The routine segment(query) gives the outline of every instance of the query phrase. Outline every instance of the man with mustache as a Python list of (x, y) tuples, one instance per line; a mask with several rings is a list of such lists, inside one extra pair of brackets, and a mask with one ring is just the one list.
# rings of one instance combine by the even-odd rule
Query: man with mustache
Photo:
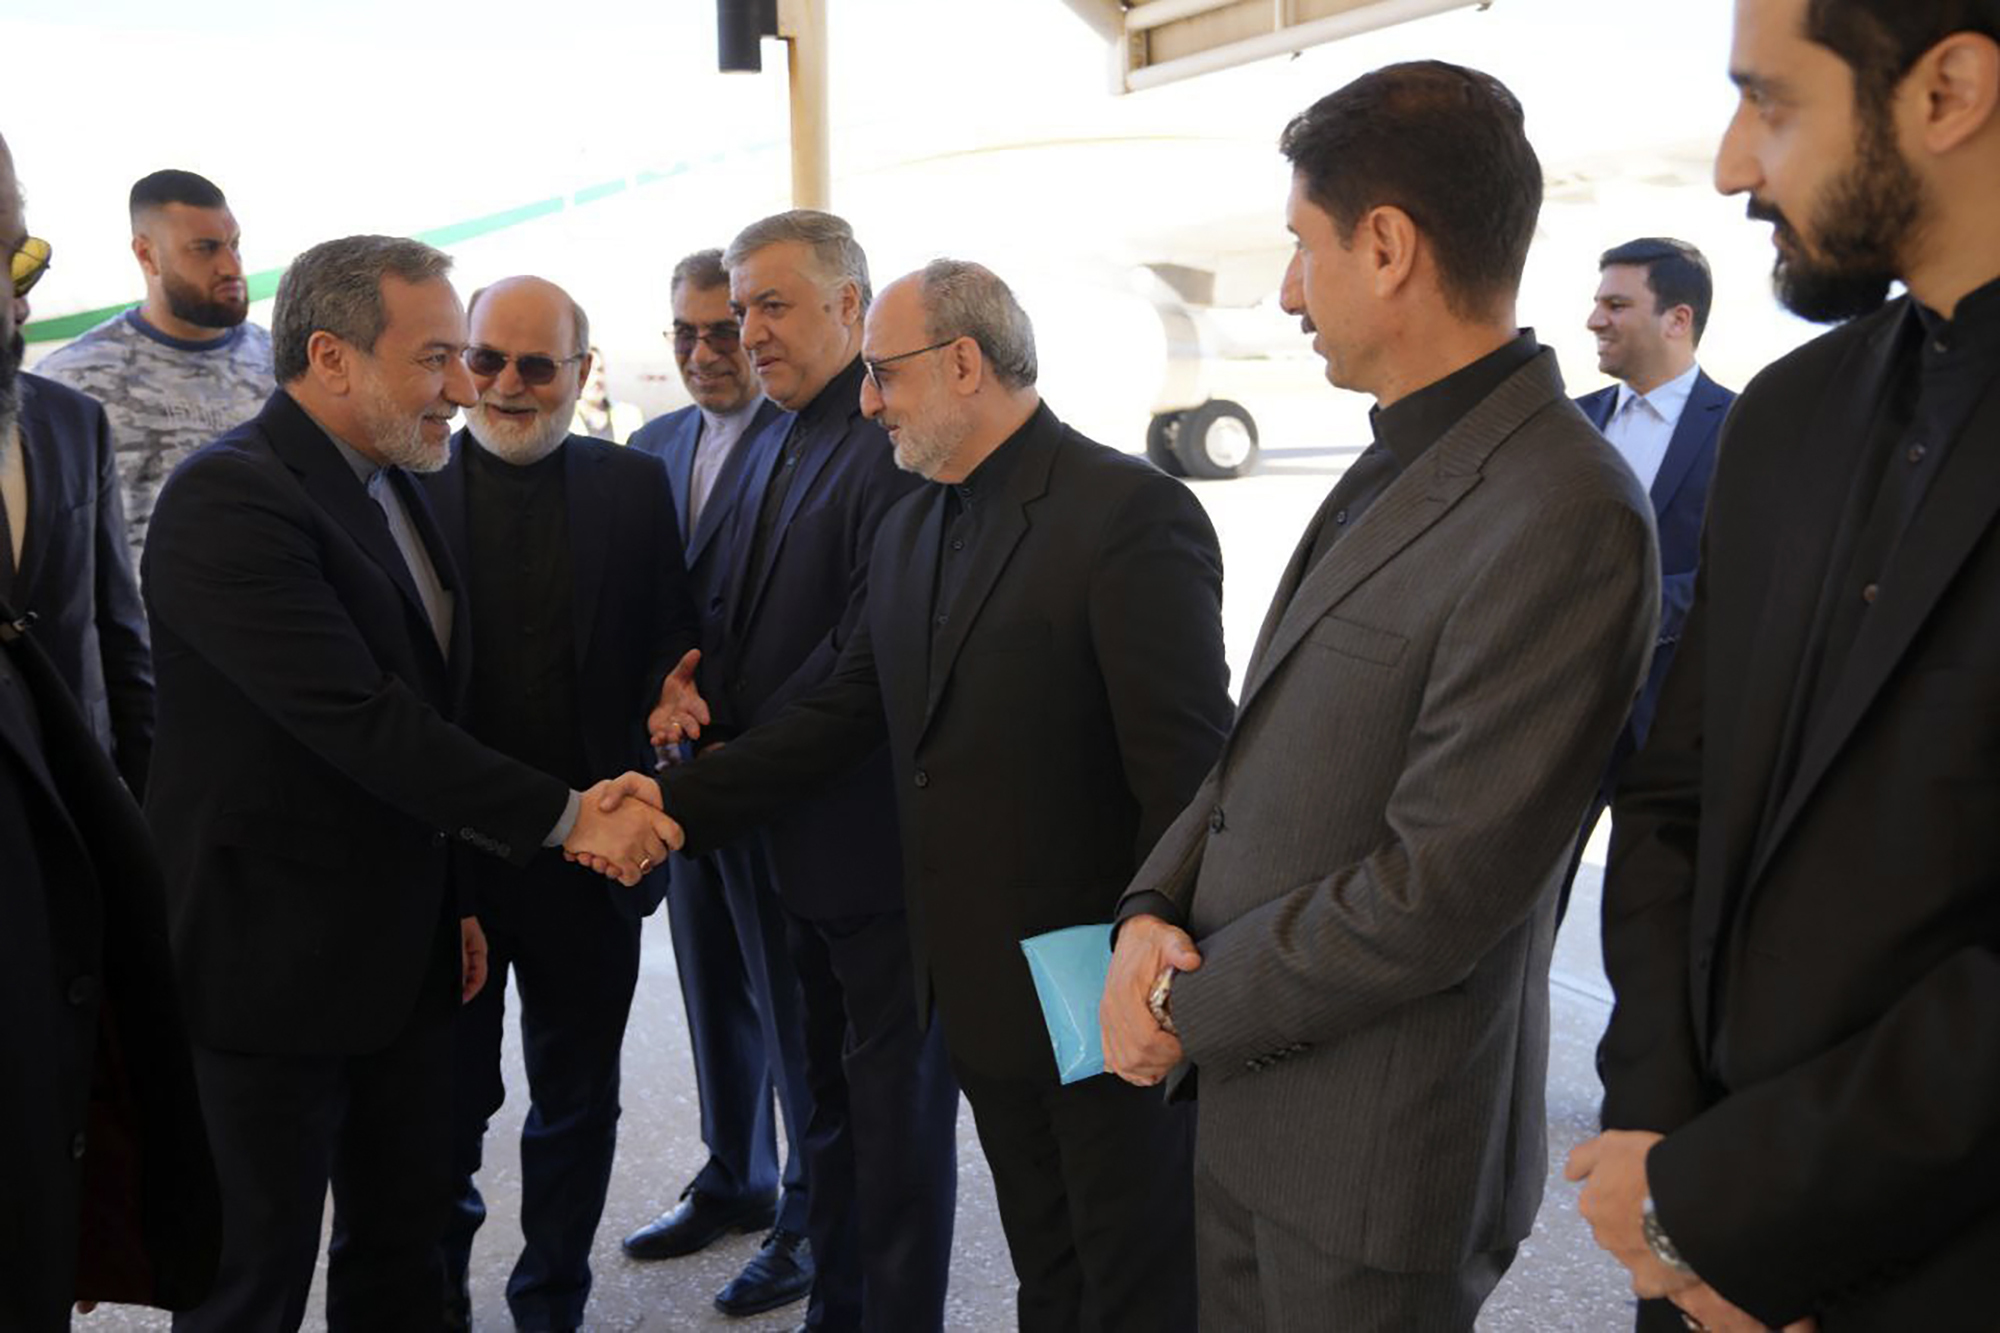
[(144, 303), (117, 315), (41, 359), (35, 371), (103, 402), (111, 422), (133, 563), (138, 563), (157, 494), (174, 467), (194, 450), (257, 413), (274, 387), (269, 333), (246, 319), (250, 300), (241, 260), (241, 232), (220, 188), (195, 173), (170, 168), (141, 177), (130, 190), (131, 246), (146, 283)]
[(476, 602), (416, 479), (446, 465), (452, 413), (479, 401), (465, 363), (466, 323), (442, 253), (410, 239), (358, 235), (317, 245), (294, 260), (278, 289), (273, 338), (280, 388), (256, 417), (186, 460), (163, 489), (144, 563), (158, 674), (158, 727), (147, 811), (167, 874), (174, 957), (224, 1203), (221, 1269), (209, 1300), (176, 1321), (178, 1331), (298, 1328), (311, 1282), (329, 1180), (334, 1200), (325, 1318), (331, 1331), (439, 1329), (445, 1290), (439, 1248), (449, 1196), (454, 1018), (484, 984), (486, 950), (468, 881), (450, 871), (456, 846), (524, 866), (548, 846), (603, 854), (628, 888), (662, 859), (679, 832), (657, 810), (632, 800), (605, 810), (600, 783), (586, 800), (562, 766), (555, 775), (479, 742), (460, 725), (486, 703), (472, 691)]
[[(787, 953), (784, 913), (764, 859), (747, 846), (723, 846), (704, 856), (672, 856), (666, 909), (693, 1055), (702, 1135), (709, 1157), (670, 1209), (623, 1240), (626, 1255), (652, 1261), (698, 1252), (731, 1230), (805, 1235), (809, 1192), (802, 1138), (812, 1110), (804, 1065), (804, 1030), (796, 973)], [(630, 441), (631, 448), (659, 457), (667, 466), (707, 649), (722, 648), (722, 599), (731, 574), (727, 534), (760, 433), (786, 413), (762, 392), (729, 300), (729, 276), (718, 248), (684, 256), (671, 273), (671, 341), (681, 379), (693, 403), (644, 426)], [(814, 1271), (809, 1249), (765, 1245), (715, 1300), (728, 1313), (752, 1313), (806, 1294)], [(785, 1126), (786, 1156), (780, 1173), (773, 1092)]]
[[(1729, 70), (1742, 98), (1716, 157), (1717, 188), (1750, 195), (1750, 215), (1775, 221), (1777, 294), (1803, 317), (1848, 322), (1768, 367), (1744, 390), (1722, 432), (1693, 607), (1649, 738), (1618, 792), (1604, 909), (1606, 966), (1617, 1000), (1600, 1052), (1606, 1132), (1571, 1155), (1583, 1213), (1643, 1297), (1669, 1296), (1693, 1325), (1719, 1330), (1817, 1324), (1828, 1331), (1991, 1328), (1992, 1276), (2000, 1255), (2000, 938), (1994, 914), (2000, 799), (2000, 185), (2000, 5), (1991, 0), (1738, 0)], [(1641, 1327), (1679, 1328), (1677, 1312), (1654, 1302)]]
[[(465, 582), (474, 660), (465, 729), (491, 747), (581, 788), (595, 775), (649, 766), (645, 717), (663, 679), (698, 638), (665, 468), (651, 458), (569, 431), (591, 361), (586, 313), (562, 288), (539, 278), (514, 276), (472, 294), (466, 360), (476, 398), (445, 467), (422, 478), (440, 529)], [(522, 1250), (507, 1286), (507, 1305), (518, 1328), (556, 1331), (580, 1327), (590, 1287), (589, 1252), (610, 1178), (619, 1112), (620, 1047), (638, 974), (641, 924), (665, 891), (664, 866), (653, 866), (637, 890), (606, 883), (550, 848), (522, 867), (462, 851), (458, 866), (486, 935), (490, 981), (458, 1017), (453, 1180), (456, 1202), (444, 1244), (448, 1327), (470, 1327), (466, 1269), (486, 1207), (474, 1183), (488, 1120), (502, 1103), (501, 1052), (506, 977), (515, 972), (530, 1105), (520, 1144)]]

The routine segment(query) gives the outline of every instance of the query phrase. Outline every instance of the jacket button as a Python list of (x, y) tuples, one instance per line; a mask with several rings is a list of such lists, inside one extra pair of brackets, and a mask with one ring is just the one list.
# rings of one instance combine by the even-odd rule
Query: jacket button
[(67, 989), (67, 999), (72, 1006), (83, 1006), (93, 998), (95, 991), (94, 979), (86, 975), (73, 978)]
[(443, 847), (447, 845), (448, 839), (446, 834), (441, 831), (435, 831), (430, 838), (430, 842), (433, 847)]
[(73, 1160), (79, 1160), (84, 1156), (86, 1149), (86, 1135), (80, 1131), (74, 1135), (71, 1145), (71, 1153)]
[(1219, 805), (1212, 809), (1208, 822), (1211, 832), (1219, 833), (1224, 830), (1225, 824), (1224, 810)]
[(913, 780), (915, 786), (920, 789), (927, 788), (930, 784), (930, 779), (926, 770), (919, 769), (915, 772)]

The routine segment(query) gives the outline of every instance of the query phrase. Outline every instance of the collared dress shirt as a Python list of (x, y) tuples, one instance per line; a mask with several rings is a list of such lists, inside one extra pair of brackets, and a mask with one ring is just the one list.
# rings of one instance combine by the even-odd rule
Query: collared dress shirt
[(1625, 382), (1619, 384), (1617, 403), (1603, 433), (1631, 469), (1643, 488), (1650, 490), (1699, 375), (1699, 365), (1693, 365), (1682, 374), (1642, 395)]

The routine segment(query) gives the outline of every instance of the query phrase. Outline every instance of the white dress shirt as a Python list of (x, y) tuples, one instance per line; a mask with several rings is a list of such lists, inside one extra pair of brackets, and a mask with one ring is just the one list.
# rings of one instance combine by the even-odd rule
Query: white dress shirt
[(1692, 365), (1686, 372), (1644, 394), (1636, 393), (1629, 384), (1620, 382), (1616, 406), (1603, 432), (1609, 442), (1616, 448), (1643, 486), (1650, 491), (1700, 371), (1698, 365)]

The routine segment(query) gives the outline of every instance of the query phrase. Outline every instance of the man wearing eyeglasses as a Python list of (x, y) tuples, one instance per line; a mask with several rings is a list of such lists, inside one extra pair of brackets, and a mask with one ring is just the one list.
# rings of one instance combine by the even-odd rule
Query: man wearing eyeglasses
[[(886, 749), (878, 745), (854, 756), (852, 769), (735, 845), (757, 859), (779, 893), (804, 1004), (806, 1065), (814, 1102), (805, 1140), (810, 1191), (807, 1227), (817, 1271), (807, 1325), (816, 1330), (935, 1330), (942, 1326), (956, 1194), (956, 1090), (937, 1029), (925, 1032), (917, 1014), (891, 767)], [(700, 692), (711, 720), (681, 705), (654, 713), (655, 743), (673, 744), (698, 731), (705, 744), (765, 721), (825, 680), (864, 614), (874, 533), (884, 514), (918, 482), (896, 468), (885, 434), (861, 411), (861, 326), (871, 295), (866, 258), (845, 221), (811, 209), (769, 216), (741, 231), (725, 253), (731, 305), (762, 388), (793, 416), (761, 437), (746, 464), (746, 487), (730, 534), (719, 639), (701, 661)], [(797, 1249), (797, 1238), (775, 1229), (767, 1244)]]
[(697, 847), (711, 844), (797, 799), (887, 739), (895, 764), (920, 1002), (941, 1029), (977, 1122), (1018, 1279), (1022, 1330), (1193, 1330), (1195, 1317), (1191, 1113), (1111, 1076), (1061, 1083), (1020, 941), (1053, 929), (1108, 923), (1125, 884), (1213, 763), (1231, 713), (1220, 618), (1221, 562), (1212, 526), (1185, 485), (1069, 431), (1039, 399), (1033, 327), (1005, 284), (983, 266), (942, 259), (888, 286), (867, 315), (861, 410), (888, 430), (896, 465), (933, 483), (894, 508), (877, 532), (866, 610), (830, 678), (770, 724), (662, 780), (667, 801)]
[(241, 260), (241, 231), (220, 188), (196, 173), (170, 169), (151, 173), (133, 184), (129, 197), (132, 250), (145, 278), (146, 296), (140, 306), (119, 313), (39, 361), (36, 371), (103, 402), (112, 426), (133, 563), (137, 564), (159, 488), (182, 459), (220, 434), (257, 414), (274, 387), (270, 334), (247, 319), (250, 297)]
[[(582, 789), (598, 775), (647, 767), (646, 703), (697, 637), (666, 471), (654, 460), (569, 431), (590, 363), (588, 317), (563, 289), (539, 278), (514, 276), (472, 294), (465, 361), (476, 397), (444, 468), (423, 478), (446, 545), (464, 578), (473, 664), (465, 729), (494, 749)], [(515, 973), (530, 1107), (520, 1143), (522, 1249), (506, 1288), (507, 1306), (518, 1328), (548, 1330), (580, 1327), (591, 1283), (589, 1253), (610, 1179), (619, 1109), (620, 1047), (638, 974), (641, 924), (666, 889), (661, 866), (651, 867), (636, 890), (609, 884), (563, 860), (551, 847), (520, 868), (490, 857), (461, 855), (458, 868), (486, 934), (490, 983), (460, 1011), (457, 1027), (453, 1183), (455, 1204), (446, 1233), (447, 1327), (470, 1327), (467, 1262), (487, 1209), (475, 1183), (488, 1121), (502, 1103), (501, 1053), (506, 979)]]
[[(142, 800), (153, 739), (153, 678), (149, 635), (128, 549), (111, 431), (104, 408), (82, 393), (37, 375), (17, 373), (14, 409), (0, 431), (0, 599), (38, 619), (37, 639), (79, 702), (93, 737), (110, 755), (130, 791)], [(44, 240), (28, 236), (13, 253), (10, 265), (17, 324), (28, 318), (27, 298), (50, 264), (52, 247)], [(17, 372), (25, 349), (17, 326), (4, 352)]]
[[(710, 1156), (671, 1209), (623, 1240), (626, 1255), (651, 1261), (695, 1253), (729, 1232), (773, 1230), (794, 1237), (806, 1234), (808, 1189), (802, 1140), (812, 1110), (804, 1065), (804, 1029), (795, 971), (786, 951), (784, 913), (760, 856), (724, 849), (700, 858), (672, 857), (666, 907), (693, 1053), (702, 1135)], [(733, 515), (755, 439), (785, 412), (761, 391), (729, 302), (729, 277), (718, 248), (689, 254), (674, 267), (670, 286), (673, 351), (692, 405), (646, 425), (629, 444), (666, 462), (707, 652), (720, 645), (722, 599), (727, 576), (725, 528)], [(808, 1249), (771, 1244), (762, 1247), (715, 1301), (727, 1313), (752, 1314), (806, 1295), (814, 1270)], [(773, 1101), (774, 1087), (788, 1147), (781, 1179)]]

